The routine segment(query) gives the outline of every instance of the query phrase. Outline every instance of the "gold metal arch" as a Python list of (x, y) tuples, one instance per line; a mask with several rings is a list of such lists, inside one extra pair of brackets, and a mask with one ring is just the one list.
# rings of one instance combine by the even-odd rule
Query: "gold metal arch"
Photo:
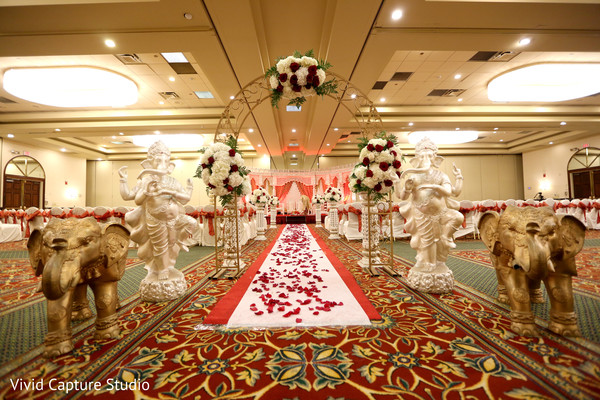
[[(242, 88), (226, 107), (222, 114), (215, 133), (214, 142), (224, 142), (229, 135), (233, 135), (237, 139), (240, 131), (245, 125), (247, 118), (253, 118), (253, 110), (266, 100), (270, 100), (272, 92), (268, 80), (263, 75)], [(364, 93), (346, 79), (335, 73), (327, 72), (328, 77), (332, 77), (337, 84), (337, 92), (326, 95), (348, 110), (355, 120), (363, 136), (370, 138), (376, 133), (384, 129), (382, 121), (375, 106)]]

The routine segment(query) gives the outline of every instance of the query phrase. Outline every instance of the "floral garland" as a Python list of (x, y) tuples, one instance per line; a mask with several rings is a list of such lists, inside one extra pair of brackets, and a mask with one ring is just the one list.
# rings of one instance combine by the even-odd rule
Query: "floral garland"
[(315, 194), (312, 199), (312, 203), (315, 204), (321, 204), (325, 203), (325, 201), (323, 195), (321, 195)]
[(397, 138), (393, 135), (387, 135), (386, 132), (380, 132), (374, 138), (369, 140), (365, 139), (359, 144), (360, 153), (359, 158), (359, 163), (356, 164), (350, 177), (350, 187), (353, 192), (366, 192), (370, 194), (374, 194), (373, 200), (380, 200), (384, 194), (388, 193), (392, 190), (394, 182), (400, 179), (401, 173), (400, 169), (401, 165), (402, 155), (400, 150), (397, 146)]
[(275, 207), (279, 205), (280, 204), (279, 200), (277, 196), (272, 196), (269, 203), (271, 206), (275, 206)]
[(276, 65), (271, 67), (266, 71), (265, 76), (269, 81), (272, 93), (271, 98), (271, 105), (277, 109), (279, 100), (283, 97), (290, 100), (288, 105), (295, 105), (299, 108), (306, 101), (306, 97), (316, 94), (321, 96), (332, 93), (336, 93), (337, 85), (334, 80), (326, 81), (326, 75), (325, 71), (332, 66), (328, 62), (321, 60), (320, 62), (313, 58), (313, 51), (311, 50), (303, 55), (297, 51), (293, 55), (285, 58), (281, 57), (276, 60)]
[(216, 196), (222, 196), (221, 203), (224, 205), (232, 201), (235, 193), (239, 197), (250, 193), (251, 187), (247, 177), (249, 171), (246, 168), (241, 154), (237, 150), (237, 141), (234, 137), (230, 136), (225, 143), (221, 142), (212, 143), (209, 147), (199, 150), (203, 154), (200, 160), (200, 164), (197, 169), (195, 176), (201, 178), (207, 186), (207, 193), (211, 191)]
[(323, 196), (324, 200), (329, 203), (334, 202), (338, 203), (337, 202), (341, 201), (342, 197), (342, 193), (340, 189), (335, 187), (329, 187), (325, 192)]
[(255, 189), (252, 193), (249, 200), (251, 204), (263, 206), (269, 202), (270, 201), (270, 197), (269, 195), (265, 189), (261, 187)]

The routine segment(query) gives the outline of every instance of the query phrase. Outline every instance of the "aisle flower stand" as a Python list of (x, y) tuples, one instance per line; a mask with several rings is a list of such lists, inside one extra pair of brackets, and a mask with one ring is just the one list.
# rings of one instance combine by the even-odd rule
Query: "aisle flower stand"
[(255, 206), (257, 207), (256, 214), (256, 219), (257, 235), (255, 240), (262, 241), (266, 240), (265, 232), (267, 228), (265, 218), (265, 205), (260, 203)]
[[(222, 215), (216, 215), (215, 224), (218, 228), (220, 224), (220, 219), (223, 219), (223, 250), (221, 255), (219, 251), (219, 246), (215, 246), (215, 270), (210, 279), (216, 279), (225, 277), (231, 278), (240, 276), (246, 264), (240, 258), (242, 227), (242, 221), (239, 213), (238, 198), (234, 193), (233, 199), (225, 204)], [(215, 240), (218, 244), (218, 236), (220, 229), (215, 229)], [(215, 197), (215, 210), (216, 208), (216, 195)]]
[(321, 205), (320, 203), (316, 203), (315, 206), (315, 227), (322, 227), (321, 220)]
[(339, 224), (338, 215), (337, 202), (328, 202), (329, 229), (330, 234), (329, 239), (340, 239), (339, 232)]
[(270, 228), (276, 228), (276, 222), (277, 210), (275, 205), (271, 204), (269, 205), (270, 209)]
[[(392, 197), (391, 192), (383, 202), (377, 202), (373, 201), (373, 195), (367, 192), (358, 193), (363, 205), (361, 218), (363, 239), (362, 240), (362, 257), (358, 264), (370, 274), (374, 276), (380, 275), (378, 269), (379, 267), (392, 276), (398, 275), (393, 269), (394, 249), (392, 212)], [(380, 255), (380, 231), (381, 233), (380, 221), (384, 218), (389, 218), (390, 234), (390, 253), (388, 262), (382, 262)], [(387, 203), (387, 207), (383, 207), (382, 211), (378, 211), (378, 205), (382, 205)]]

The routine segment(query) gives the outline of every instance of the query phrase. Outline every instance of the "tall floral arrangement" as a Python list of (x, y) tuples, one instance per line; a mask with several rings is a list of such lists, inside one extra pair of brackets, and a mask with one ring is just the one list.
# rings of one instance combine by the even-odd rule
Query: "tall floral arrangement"
[(316, 94), (321, 96), (332, 93), (336, 93), (337, 85), (333, 79), (326, 82), (326, 70), (332, 66), (324, 60), (318, 61), (314, 58), (313, 51), (311, 50), (303, 55), (297, 51), (291, 56), (278, 58), (275, 65), (268, 69), (265, 75), (269, 82), (272, 91), (271, 102), (273, 107), (278, 107), (278, 103), (281, 98), (289, 99), (289, 105), (294, 105), (299, 107), (306, 101), (306, 97), (311, 96)]
[(315, 194), (312, 199), (312, 203), (315, 204), (321, 204), (325, 203), (325, 201), (323, 195)]
[(277, 207), (280, 203), (280, 202), (277, 196), (272, 196), (270, 199), (269, 203), (271, 207), (272, 206)]
[(335, 187), (329, 187), (325, 192), (323, 196), (324, 200), (329, 203), (334, 202), (340, 202), (342, 198), (342, 193), (340, 189)]
[(270, 201), (270, 197), (268, 193), (264, 188), (260, 187), (253, 191), (250, 197), (250, 202), (255, 205), (263, 206), (269, 202)]
[(401, 173), (400, 169), (401, 165), (402, 155), (400, 150), (397, 146), (397, 140), (395, 136), (391, 134), (389, 135), (385, 132), (380, 132), (373, 138), (369, 140), (365, 138), (359, 143), (359, 163), (356, 164), (350, 177), (350, 187), (353, 192), (366, 192), (374, 195), (373, 199), (378, 200), (382, 198), (384, 194), (388, 193), (392, 190), (394, 182), (400, 179)]
[(200, 150), (202, 154), (195, 176), (201, 178), (207, 186), (207, 192), (212, 191), (213, 194), (221, 197), (221, 203), (224, 205), (230, 202), (233, 198), (235, 193), (239, 197), (250, 193), (251, 187), (247, 177), (249, 171), (245, 166), (242, 155), (237, 150), (237, 141), (233, 136), (229, 136), (225, 142), (217, 142), (212, 144), (208, 147)]

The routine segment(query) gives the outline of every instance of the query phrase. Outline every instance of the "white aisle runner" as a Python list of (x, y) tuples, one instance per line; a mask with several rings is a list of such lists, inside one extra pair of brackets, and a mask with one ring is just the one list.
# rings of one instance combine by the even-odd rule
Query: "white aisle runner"
[[(287, 225), (249, 284), (247, 276), (245, 286), (246, 290), (228, 320), (221, 321), (229, 327), (265, 327), (370, 325), (370, 319), (381, 318), (376, 310), (368, 301), (353, 277), (330, 250), (324, 251), (306, 225)], [(226, 296), (235, 295), (235, 290), (245, 290), (241, 279)], [(210, 323), (211, 314), (204, 323)]]

